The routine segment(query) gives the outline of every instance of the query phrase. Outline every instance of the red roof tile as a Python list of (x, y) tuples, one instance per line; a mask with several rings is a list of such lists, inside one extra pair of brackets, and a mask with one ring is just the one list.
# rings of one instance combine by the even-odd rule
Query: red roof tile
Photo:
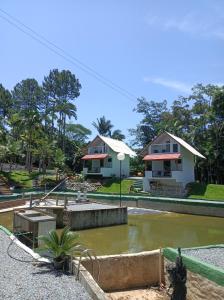
[(146, 161), (161, 160), (172, 160), (179, 159), (181, 155), (180, 153), (163, 153), (161, 154), (151, 154), (147, 155), (142, 159)]
[(84, 155), (86, 156), (82, 157), (82, 160), (87, 160), (100, 159), (104, 159), (109, 156), (107, 155), (109, 154), (90, 154), (88, 155)]

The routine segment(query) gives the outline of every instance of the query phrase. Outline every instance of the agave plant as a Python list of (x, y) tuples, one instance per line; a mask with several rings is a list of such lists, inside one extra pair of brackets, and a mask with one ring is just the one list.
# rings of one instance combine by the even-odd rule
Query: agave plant
[(58, 234), (56, 230), (51, 230), (47, 236), (40, 236), (39, 239), (44, 242), (43, 243), (43, 249), (45, 249), (49, 251), (53, 256), (53, 258), (54, 264), (56, 268), (61, 268), (64, 266), (65, 260), (66, 257), (71, 256), (75, 253), (79, 252), (81, 248), (81, 244), (80, 246), (77, 241), (79, 237), (80, 236), (76, 233), (69, 230), (71, 229), (67, 227), (65, 227), (61, 233), (62, 234)]

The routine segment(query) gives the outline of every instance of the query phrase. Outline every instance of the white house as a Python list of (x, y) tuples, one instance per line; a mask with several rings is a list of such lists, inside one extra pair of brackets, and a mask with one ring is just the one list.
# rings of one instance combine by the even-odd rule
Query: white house
[(122, 177), (129, 177), (130, 168), (129, 164), (130, 160), (130, 156), (136, 156), (135, 152), (133, 151), (122, 141), (102, 136), (96, 136), (92, 142), (88, 146), (88, 154), (81, 158), (84, 162), (83, 169), (83, 175), (98, 175), (104, 177), (110, 177), (114, 176), (119, 177), (120, 175), (120, 162), (117, 158), (117, 153), (124, 153), (125, 157), (121, 164), (121, 173)]
[(159, 189), (164, 188), (169, 188), (177, 186), (185, 188), (186, 184), (190, 182), (194, 182), (195, 180), (194, 168), (195, 164), (195, 156), (205, 159), (205, 157), (196, 150), (182, 139), (174, 135), (167, 132), (164, 133), (155, 138), (151, 143), (144, 148), (141, 154), (145, 157), (143, 159), (145, 162), (145, 174), (143, 182), (144, 191), (149, 191), (155, 189), (156, 186)]

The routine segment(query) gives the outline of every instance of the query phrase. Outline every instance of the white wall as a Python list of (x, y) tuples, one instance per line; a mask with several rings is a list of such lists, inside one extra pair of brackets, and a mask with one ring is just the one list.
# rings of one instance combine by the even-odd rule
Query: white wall
[[(112, 158), (112, 168), (110, 168), (111, 172), (111, 174), (116, 176), (117, 177), (121, 176), (120, 175), (120, 162), (117, 158), (117, 153), (111, 150), (110, 149), (109, 154)], [(121, 162), (121, 175), (125, 177), (128, 177), (130, 173), (130, 159), (129, 155), (125, 155), (125, 159)]]
[[(116, 153), (110, 149), (108, 151), (109, 156), (112, 158), (112, 167), (110, 168), (102, 167), (100, 170), (103, 177), (109, 177), (114, 176), (119, 177), (120, 175), (120, 162), (117, 158), (117, 153)], [(125, 159), (121, 162), (121, 173), (122, 177), (129, 177), (130, 173), (130, 159), (129, 155), (125, 155)], [(86, 175), (88, 174), (88, 168), (83, 168), (83, 174)]]
[[(144, 191), (148, 191), (150, 190), (149, 181), (152, 180), (160, 181), (162, 183), (170, 184), (174, 184), (174, 180), (178, 183), (182, 183), (185, 187), (187, 183), (194, 182), (195, 180), (194, 167), (195, 165), (194, 160), (194, 155), (182, 146), (179, 146), (182, 162), (182, 171), (172, 171), (172, 177), (170, 178), (156, 178), (152, 177), (152, 172), (150, 171), (145, 171), (145, 177), (143, 181), (143, 183)], [(163, 170), (163, 161), (152, 161), (152, 170)], [(173, 166), (174, 162), (175, 161), (171, 161), (171, 166)]]

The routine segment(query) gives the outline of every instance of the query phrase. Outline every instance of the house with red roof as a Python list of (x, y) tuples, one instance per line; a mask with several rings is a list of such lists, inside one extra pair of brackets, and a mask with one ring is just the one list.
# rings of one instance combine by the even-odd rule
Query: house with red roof
[(195, 158), (198, 157), (202, 159), (206, 158), (194, 148), (182, 139), (168, 132), (164, 132), (158, 136), (144, 148), (141, 154), (145, 163), (145, 174), (143, 182), (144, 191), (163, 190), (175, 190), (184, 191), (186, 184), (190, 183), (195, 181), (195, 174), (194, 170), (195, 164)]
[[(126, 144), (122, 141), (99, 135), (94, 138), (94, 139), (88, 146), (88, 153), (82, 157), (83, 162), (83, 174), (86, 176), (93, 176), (110, 177), (114, 176), (119, 177), (121, 172), (121, 177), (128, 177), (130, 172), (130, 156), (136, 156), (135, 152)], [(118, 152), (124, 154), (124, 160), (122, 160), (121, 165), (117, 157)]]

